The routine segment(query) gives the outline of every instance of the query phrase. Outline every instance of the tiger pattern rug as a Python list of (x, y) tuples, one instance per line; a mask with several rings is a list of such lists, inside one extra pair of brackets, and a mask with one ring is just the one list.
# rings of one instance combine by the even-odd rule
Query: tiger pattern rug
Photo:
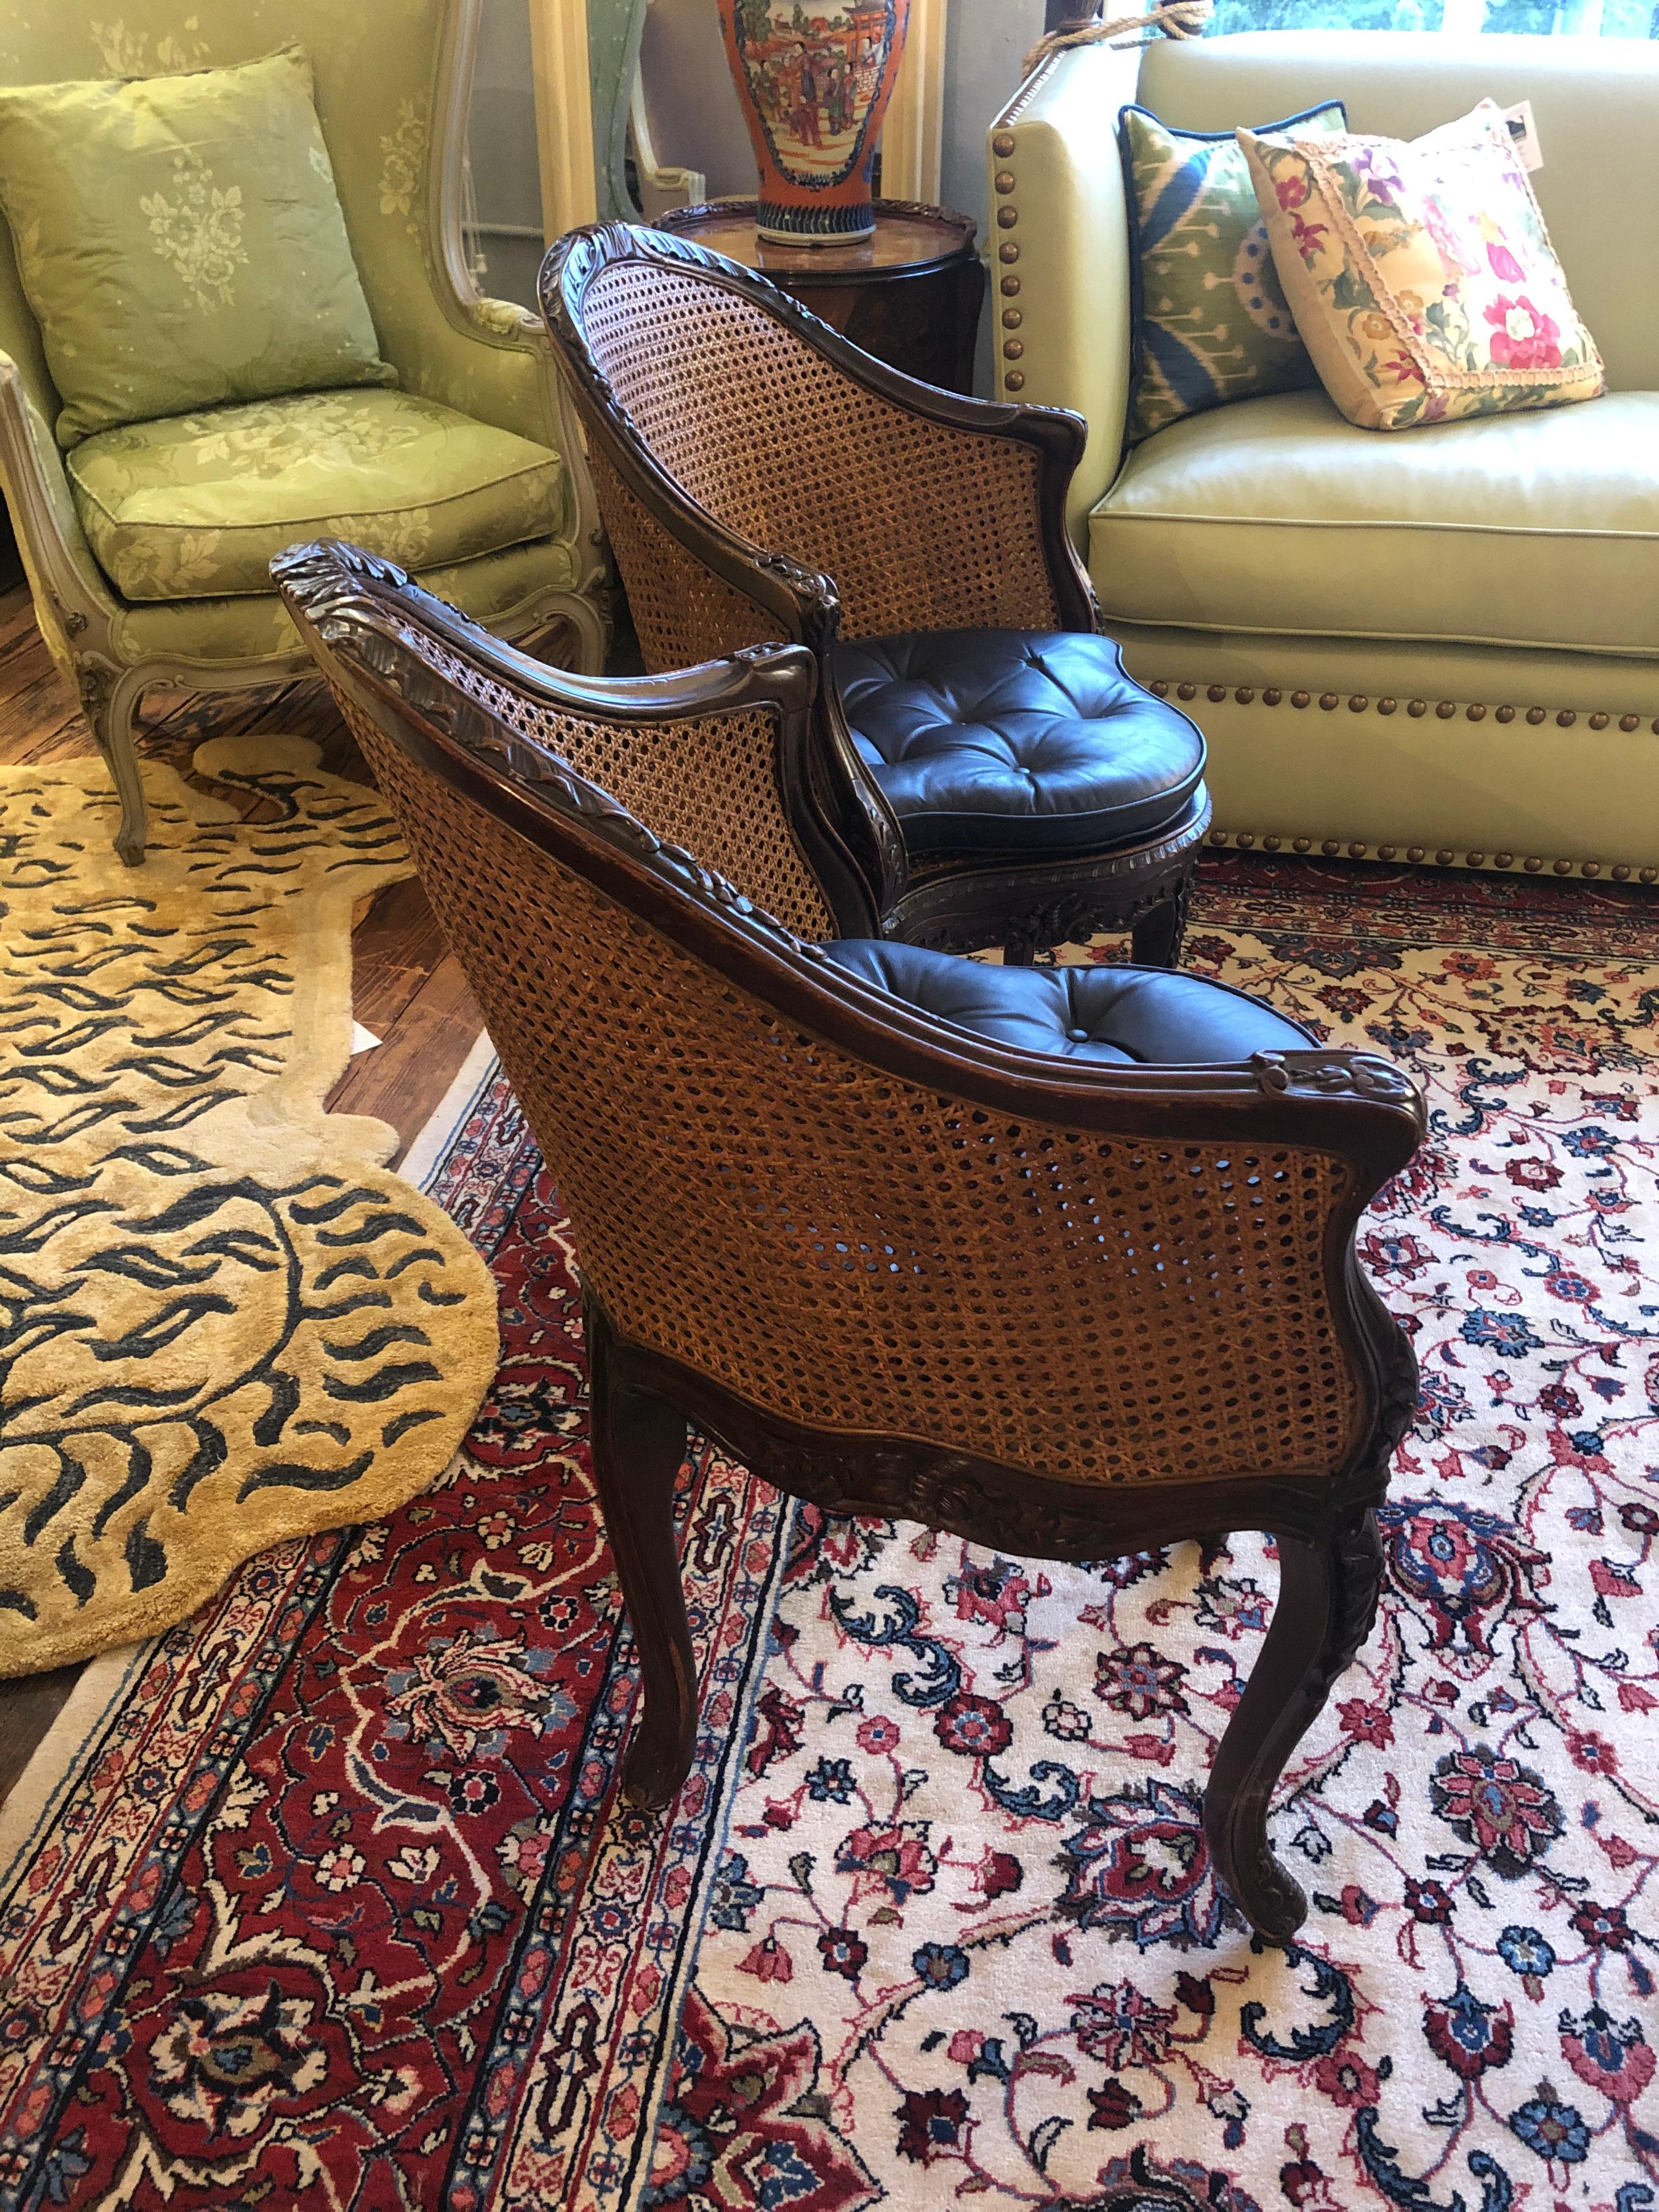
[(498, 1346), (494, 1283), (472, 1247), (440, 1209), (386, 1168), (397, 1133), (377, 1119), (325, 1113), (322, 1101), (350, 1052), (353, 908), (413, 868), (377, 793), (323, 771), (311, 740), (261, 734), (211, 738), (194, 753), (196, 773), (256, 801), (251, 817), (161, 764), (146, 763), (152, 842), (143, 866), (128, 870), (112, 849), (113, 798), (97, 758), (0, 769), (0, 1674), (45, 1670), (162, 1629), (195, 1610), (240, 1562), (281, 1539), (379, 1517), (432, 1485), (452, 1458), (495, 1370)]

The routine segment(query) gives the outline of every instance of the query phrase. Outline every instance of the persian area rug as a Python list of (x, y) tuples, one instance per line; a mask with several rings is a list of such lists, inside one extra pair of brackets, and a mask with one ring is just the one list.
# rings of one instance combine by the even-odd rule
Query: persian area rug
[(0, 1674), (49, 1668), (169, 1626), (199, 1606), (240, 1562), (279, 1540), (375, 1516), (427, 1488), (453, 1455), (495, 1369), (494, 1285), (475, 1251), (442, 1212), (384, 1168), (396, 1134), (379, 1121), (325, 1114), (321, 1100), (349, 1054), (352, 908), (413, 868), (375, 792), (319, 771), (310, 740), (263, 735), (216, 738), (197, 750), (194, 768), (252, 804), (250, 817), (161, 765), (146, 764), (152, 843), (143, 867), (128, 870), (110, 848), (112, 799), (98, 759), (0, 770)]
[(943, 2212), (969, 2204), (1085, 2212), (1644, 2212), (1659, 2191), (1659, 2087), (1655, 2081), (1659, 1670), (1659, 1346), (1655, 907), (1634, 892), (1227, 860), (1206, 869), (1191, 957), (1338, 1036), (1401, 1054), (1430, 1086), (1431, 1140), (1364, 1231), (1366, 1257), (1418, 1340), (1427, 1390), (1385, 1517), (1389, 1581), (1378, 1627), (1295, 1762), (1273, 1825), (1314, 1905), (1295, 1948), (1261, 1948), (1217, 1891), (1198, 1815), (1207, 1758), (1259, 1650), (1277, 1575), (1254, 1537), (1074, 1569), (1026, 1563), (886, 1521), (826, 1524), (700, 1449), (683, 1477), (684, 1554), (705, 1700), (695, 1771), (665, 1819), (622, 1809), (616, 1784), (636, 1680), (588, 1480), (577, 1288), (555, 1197), (499, 1079), (467, 1109), (431, 1191), (489, 1258), (501, 1290), (505, 1364), (441, 1487), (359, 1535), (288, 1541), (251, 1565), (199, 1618), (117, 1665), (27, 1785), (0, 1896), (0, 2207), (487, 2212)]

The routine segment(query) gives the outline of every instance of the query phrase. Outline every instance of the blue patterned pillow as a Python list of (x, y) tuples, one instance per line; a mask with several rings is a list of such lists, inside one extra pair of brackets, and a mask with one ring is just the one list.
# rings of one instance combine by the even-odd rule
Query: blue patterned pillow
[[(1178, 420), (1232, 400), (1314, 385), (1318, 380), (1279, 286), (1248, 167), (1232, 132), (1208, 135), (1177, 130), (1133, 104), (1121, 111), (1120, 141), (1126, 184), (1131, 262), (1133, 365), (1127, 436), (1133, 443)], [(1263, 129), (1333, 134), (1346, 131), (1346, 110), (1334, 100)]]

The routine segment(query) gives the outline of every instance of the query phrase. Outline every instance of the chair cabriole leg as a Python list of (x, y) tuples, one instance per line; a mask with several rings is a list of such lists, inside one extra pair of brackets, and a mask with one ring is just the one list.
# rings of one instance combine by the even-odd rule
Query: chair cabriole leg
[(631, 1389), (617, 1376), (615, 1341), (600, 1310), (591, 1297), (584, 1308), (590, 1390), (590, 1425), (595, 1480), (625, 1605), (640, 1656), (644, 1705), (623, 1764), (623, 1791), (629, 1802), (655, 1810), (669, 1804), (684, 1780), (693, 1757), (697, 1713), (697, 1682), (674, 1536), (674, 1487), (687, 1443), (685, 1419), (660, 1399)]
[(147, 805), (135, 746), (134, 726), (145, 684), (141, 670), (118, 671), (101, 660), (88, 660), (79, 667), (78, 685), (83, 712), (110, 772), (121, 803), (121, 821), (113, 842), (119, 856), (130, 867), (143, 864), (147, 838)]
[(1307, 1914), (1306, 1894), (1272, 1853), (1266, 1819), (1273, 1790), (1289, 1758), (1325, 1705), (1332, 1687), (1365, 1639), (1375, 1617), (1382, 1571), (1382, 1548), (1374, 1514), (1369, 1510), (1328, 1536), (1314, 1542), (1279, 1536), (1280, 1585), (1267, 1639), (1215, 1754), (1205, 1799), (1205, 1828), (1218, 1876), (1260, 1935), (1272, 1941), (1288, 1941)]

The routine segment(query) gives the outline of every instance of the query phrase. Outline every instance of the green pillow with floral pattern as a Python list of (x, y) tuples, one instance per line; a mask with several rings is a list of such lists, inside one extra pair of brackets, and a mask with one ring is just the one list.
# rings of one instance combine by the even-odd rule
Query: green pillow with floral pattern
[(67, 82), (0, 88), (0, 197), (62, 407), (56, 434), (65, 449), (97, 431), (210, 405), (299, 391), (398, 380), (383, 359), (350, 246), (314, 104), (311, 64), (298, 48), (234, 67), (121, 82)]

